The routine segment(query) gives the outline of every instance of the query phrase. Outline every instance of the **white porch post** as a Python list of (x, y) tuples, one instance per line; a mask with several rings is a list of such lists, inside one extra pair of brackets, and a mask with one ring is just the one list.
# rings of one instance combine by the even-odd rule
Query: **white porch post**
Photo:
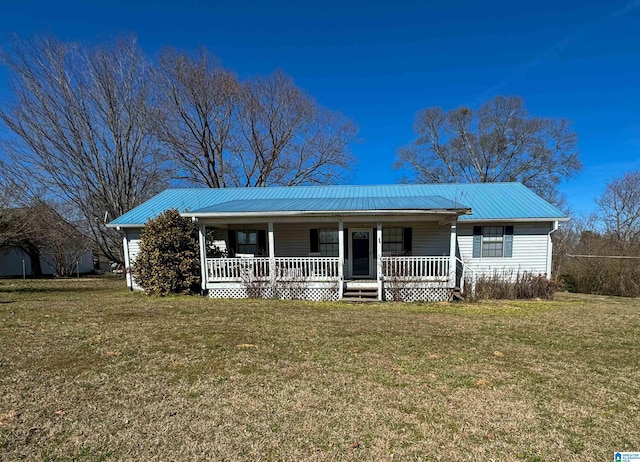
[(551, 281), (552, 271), (552, 263), (553, 241), (550, 235), (554, 232), (557, 231), (559, 227), (559, 222), (554, 220), (551, 231), (548, 233), (548, 237), (547, 246), (548, 244), (547, 253), (546, 270), (547, 278)]
[(202, 224), (199, 227), (199, 245), (200, 249), (201, 271), (201, 288), (203, 292), (207, 289), (207, 282), (208, 276), (206, 254), (206, 226)]
[(269, 266), (269, 277), (271, 284), (274, 284), (276, 280), (276, 275), (275, 248), (274, 239), (273, 222), (268, 222), (268, 244)]
[(382, 262), (383, 242), (382, 227), (382, 223), (377, 223), (376, 241), (377, 269), (377, 280), (378, 296), (378, 300), (383, 301), (383, 271)]
[(456, 259), (456, 253), (457, 231), (457, 222), (451, 222), (450, 241), (450, 249), (449, 272), (449, 288), (455, 288), (456, 280), (456, 266), (457, 268)]
[(338, 229), (338, 245), (339, 249), (338, 272), (338, 280), (339, 284), (338, 288), (339, 294), (339, 299), (343, 299), (344, 283), (344, 261), (345, 257), (344, 252), (344, 233), (343, 220), (339, 218)]
[(125, 230), (125, 235), (123, 238), (124, 260), (125, 265), (124, 270), (126, 277), (127, 287), (133, 291), (133, 277), (131, 273), (131, 265), (129, 251), (128, 236)]

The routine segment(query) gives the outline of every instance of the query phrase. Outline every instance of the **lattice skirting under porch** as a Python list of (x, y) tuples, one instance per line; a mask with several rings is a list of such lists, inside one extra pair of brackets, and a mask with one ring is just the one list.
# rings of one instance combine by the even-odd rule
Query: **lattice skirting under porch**
[(283, 287), (261, 286), (254, 286), (250, 287), (214, 287), (208, 289), (208, 294), (210, 298), (230, 298), (234, 299), (251, 298), (293, 299), (315, 301), (333, 301), (339, 299), (339, 292), (337, 287)]
[(452, 300), (453, 296), (453, 289), (441, 287), (411, 287), (395, 288), (384, 287), (384, 299), (390, 301), (398, 301), (413, 302), (417, 301), (438, 302), (447, 302)]

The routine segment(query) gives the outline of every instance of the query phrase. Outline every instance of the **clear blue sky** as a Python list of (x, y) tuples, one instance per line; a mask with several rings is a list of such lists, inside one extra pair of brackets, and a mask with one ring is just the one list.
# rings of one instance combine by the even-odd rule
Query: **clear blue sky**
[[(359, 123), (362, 142), (353, 149), (359, 159), (352, 181), (359, 184), (394, 183), (399, 174), (391, 170), (397, 147), (412, 141), (412, 122), (417, 109), (436, 105), (449, 109), (463, 105), (476, 106), (497, 94), (522, 96), (532, 115), (564, 118), (573, 121), (585, 170), (561, 187), (577, 215), (594, 211), (594, 199), (602, 193), (607, 182), (629, 170), (640, 170), (640, 1), (539, 0), (534, 2), (494, 1), (375, 1), (270, 2), (163, 1), (120, 0), (114, 1), (64, 1), (0, 0), (0, 40), (4, 41), (9, 32), (27, 36), (39, 33), (52, 33), (64, 40), (93, 42), (133, 32), (146, 52), (153, 57), (165, 44), (191, 51), (204, 45), (241, 77), (268, 73), (280, 67), (322, 104), (346, 114)], [(6, 96), (6, 75), (0, 71), (0, 98)]]

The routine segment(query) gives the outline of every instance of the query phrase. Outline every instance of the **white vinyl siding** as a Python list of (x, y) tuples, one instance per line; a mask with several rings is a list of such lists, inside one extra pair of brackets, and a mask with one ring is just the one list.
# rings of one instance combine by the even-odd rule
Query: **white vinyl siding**
[(136, 282), (131, 273), (131, 269), (140, 249), (140, 241), (141, 229), (130, 229), (126, 231), (127, 247), (123, 250), (128, 253), (124, 261), (128, 261), (129, 268), (125, 268), (125, 270), (128, 286), (136, 290), (143, 290)]
[(129, 251), (129, 258), (130, 264), (133, 264), (138, 253), (140, 249), (140, 239), (141, 230), (128, 230), (127, 235)]
[(529, 272), (535, 274), (545, 274), (547, 270), (548, 234), (551, 229), (552, 223), (548, 222), (532, 223), (507, 223), (493, 224), (489, 226), (502, 226), (513, 225), (512, 257), (489, 257), (473, 258), (473, 226), (483, 226), (477, 223), (473, 225), (459, 222), (458, 227), (458, 245), (460, 256), (466, 267), (474, 270), (477, 275), (483, 275), (504, 274), (515, 278), (518, 272)]
[(274, 223), (274, 235), (275, 257), (298, 257), (309, 256), (310, 250), (310, 229), (321, 227), (308, 224), (292, 223)]
[(413, 242), (412, 249), (412, 255), (417, 256), (444, 256), (449, 255), (450, 241), (450, 225), (440, 225), (435, 222), (425, 222), (421, 223), (404, 223), (402, 227), (409, 227), (413, 228), (412, 237)]

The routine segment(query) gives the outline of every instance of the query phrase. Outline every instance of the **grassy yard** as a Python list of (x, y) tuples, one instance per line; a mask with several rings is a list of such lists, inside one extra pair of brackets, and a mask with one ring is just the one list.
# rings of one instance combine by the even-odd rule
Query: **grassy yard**
[(0, 458), (4, 460), (96, 460), (129, 459), (186, 460), (363, 460), (594, 461), (613, 460), (614, 451), (640, 451), (640, 305), (639, 300), (559, 294), (555, 302), (495, 302), (480, 304), (360, 304), (269, 301), (216, 301), (198, 297), (149, 298), (126, 290), (121, 280), (88, 279), (79, 281), (0, 281)]

